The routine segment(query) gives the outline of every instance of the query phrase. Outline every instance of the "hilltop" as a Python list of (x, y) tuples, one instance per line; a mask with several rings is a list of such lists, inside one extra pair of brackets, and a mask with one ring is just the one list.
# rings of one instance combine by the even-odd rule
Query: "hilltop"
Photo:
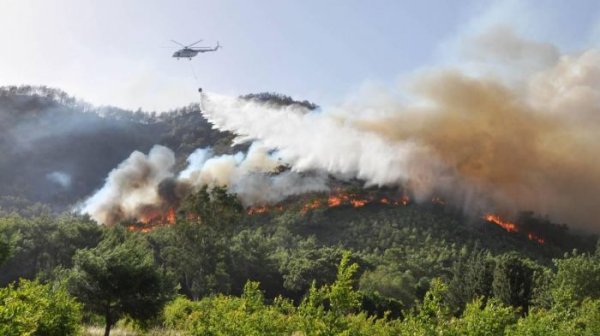
[(0, 150), (3, 154), (0, 160), (0, 199), (4, 199), (4, 205), (9, 207), (7, 197), (17, 197), (23, 202), (41, 202), (59, 210), (64, 210), (101, 187), (107, 174), (134, 151), (146, 152), (155, 144), (170, 147), (176, 153), (180, 166), (184, 165), (186, 157), (197, 148), (211, 146), (216, 153), (230, 153), (240, 149), (231, 147), (232, 134), (215, 130), (201, 115), (198, 103), (160, 113), (126, 110), (109, 106), (94, 107), (71, 96), (61, 90), (45, 87), (22, 86), (0, 87)]

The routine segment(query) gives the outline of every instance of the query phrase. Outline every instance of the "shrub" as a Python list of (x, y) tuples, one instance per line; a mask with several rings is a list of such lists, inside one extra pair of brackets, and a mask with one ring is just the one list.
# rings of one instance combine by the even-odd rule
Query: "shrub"
[(49, 285), (45, 285), (35, 281), (21, 280), (18, 285), (12, 284), (0, 290), (0, 335), (6, 336), (19, 335), (34, 335), (55, 336), (74, 335), (79, 333), (79, 324), (81, 320), (81, 306), (67, 292), (63, 287), (54, 288)]

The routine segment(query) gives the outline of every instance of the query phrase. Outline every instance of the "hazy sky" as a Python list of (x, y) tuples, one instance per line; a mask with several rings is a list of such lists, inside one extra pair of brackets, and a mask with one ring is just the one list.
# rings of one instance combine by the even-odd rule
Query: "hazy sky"
[[(462, 39), (492, 24), (508, 24), (526, 36), (559, 45), (563, 50), (574, 50), (598, 44), (600, 40), (600, 1), (451, 1), (390, 1), (308, 0), (296, 1), (198, 0), (160, 1), (138, 0), (0, 0), (0, 85), (37, 84), (57, 87), (94, 104), (106, 104), (135, 109), (163, 110), (187, 104), (197, 99), (197, 88), (234, 95), (264, 91), (274, 91), (325, 104), (337, 102), (359, 90), (366, 83), (391, 85), (412, 71), (435, 64), (451, 62)], [(218, 39), (225, 48), (215, 53), (201, 54), (191, 61), (171, 58), (176, 48), (169, 39), (190, 43), (201, 38), (205, 41), (199, 45), (212, 46)]]

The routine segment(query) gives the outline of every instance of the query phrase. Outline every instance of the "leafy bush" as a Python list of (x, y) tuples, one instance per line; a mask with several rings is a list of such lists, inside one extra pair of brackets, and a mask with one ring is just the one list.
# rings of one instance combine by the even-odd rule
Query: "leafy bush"
[(45, 285), (35, 281), (21, 280), (19, 285), (12, 284), (0, 290), (0, 335), (6, 336), (19, 335), (35, 335), (54, 336), (75, 335), (79, 333), (79, 324), (81, 320), (81, 305), (72, 298), (63, 287), (54, 288), (49, 285)]
[(450, 331), (456, 335), (475, 336), (500, 336), (504, 335), (505, 329), (516, 321), (517, 317), (514, 310), (510, 307), (505, 306), (496, 300), (491, 300), (484, 304), (482, 299), (479, 298), (468, 304), (461, 318), (456, 320), (451, 323)]
[(553, 280), (551, 291), (555, 303), (565, 306), (581, 303), (585, 297), (593, 299), (600, 299), (600, 247), (595, 255), (574, 253), (563, 259), (558, 259), (554, 261), (557, 268), (556, 274)]
[(164, 327), (181, 330), (185, 330), (189, 328), (189, 325), (192, 320), (193, 313), (200, 310), (201, 306), (198, 301), (192, 301), (182, 296), (178, 296), (165, 307), (163, 311)]

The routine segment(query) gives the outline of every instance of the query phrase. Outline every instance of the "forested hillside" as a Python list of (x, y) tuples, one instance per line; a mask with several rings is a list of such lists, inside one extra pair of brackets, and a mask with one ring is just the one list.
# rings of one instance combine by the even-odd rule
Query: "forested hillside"
[[(178, 329), (201, 335), (212, 329), (216, 334), (264, 332), (275, 335), (283, 331), (305, 330), (307, 335), (352, 330), (362, 335), (444, 328), (447, 322), (455, 328), (469, 328), (468, 320), (490, 315), (481, 325), (500, 319), (489, 326), (497, 336), (512, 328), (537, 328), (540, 319), (554, 319), (556, 325), (547, 328), (573, 328), (587, 332), (597, 327), (598, 286), (600, 263), (595, 237), (574, 236), (563, 230), (558, 244), (553, 237), (542, 244), (483, 220), (471, 220), (448, 212), (438, 206), (408, 205), (368, 205), (358, 208), (350, 206), (305, 210), (306, 199), (289, 202), (286, 207), (253, 214), (242, 208), (236, 199), (221, 190), (202, 191), (188, 197), (177, 212), (175, 222), (158, 225), (148, 231), (143, 223), (125, 223), (112, 227), (102, 227), (86, 218), (73, 215), (42, 214), (29, 217), (6, 215), (0, 219), (4, 264), (0, 267), (3, 286), (23, 278), (64, 286), (82, 305), (76, 310), (86, 324), (104, 323), (121, 328), (159, 328)], [(422, 320), (428, 309), (441, 310), (443, 316)], [(571, 326), (571, 320), (556, 317), (564, 313), (586, 322)], [(125, 317), (137, 321), (134, 327), (120, 320)], [(334, 300), (343, 300), (342, 308), (335, 308)], [(161, 314), (162, 305), (174, 298), (171, 302)], [(256, 305), (250, 310), (240, 308), (249, 304)], [(293, 319), (291, 326), (279, 319)], [(21, 288), (9, 287), (8, 294)]]
[(100, 187), (108, 173), (135, 150), (146, 152), (155, 144), (165, 145), (176, 152), (182, 164), (187, 156), (196, 148), (210, 146), (218, 153), (227, 153), (234, 150), (230, 147), (231, 134), (216, 131), (199, 113), (199, 104), (194, 104), (161, 114), (129, 111), (111, 107), (93, 107), (72, 97), (59, 90), (43, 87), (20, 86), (0, 88), (0, 184), (0, 203), (10, 207), (7, 196), (20, 198), (24, 201), (45, 203), (56, 209), (65, 209)]
[[(100, 225), (86, 216), (64, 210), (101, 186), (107, 174), (134, 150), (147, 151), (153, 144), (162, 144), (174, 150), (181, 169), (187, 156), (198, 147), (209, 146), (221, 154), (246, 148), (230, 148), (233, 135), (213, 130), (194, 104), (162, 115), (92, 107), (53, 89), (34, 87), (3, 88), (0, 95), (0, 149), (6, 154), (0, 157), (0, 335), (73, 335), (101, 328), (108, 335), (115, 328), (139, 334), (210, 335), (594, 335), (600, 334), (600, 246), (596, 235), (571, 231), (565, 224), (553, 223), (541, 215), (523, 211), (510, 225), (491, 217), (469, 216), (437, 199), (419, 204), (395, 190), (360, 187), (360, 183), (334, 181), (336, 194), (314, 192), (292, 197), (276, 205), (245, 208), (237, 197), (218, 187), (190, 192), (173, 210), (150, 221), (126, 220), (111, 226)], [(279, 105), (299, 104), (313, 110), (316, 105), (279, 95), (259, 94), (243, 98)]]

